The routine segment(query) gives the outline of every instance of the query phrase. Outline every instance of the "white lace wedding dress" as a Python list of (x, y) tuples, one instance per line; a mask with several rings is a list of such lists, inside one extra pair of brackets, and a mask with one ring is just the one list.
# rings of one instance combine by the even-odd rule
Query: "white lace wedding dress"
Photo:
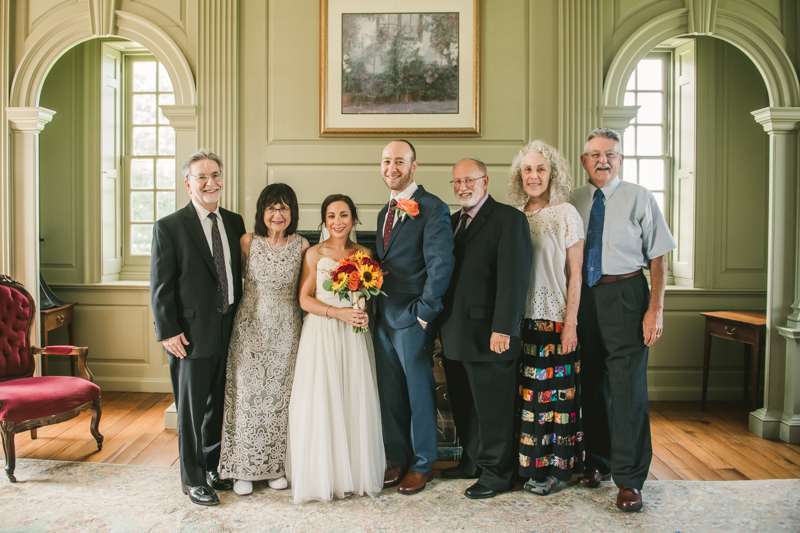
[[(308, 314), (304, 321), (299, 345), (289, 411), (289, 452), (286, 465), (295, 503), (317, 500), (326, 501), (354, 494), (375, 496), (382, 491), (385, 466), (385, 459), (372, 339), (369, 332), (354, 333), (351, 325), (339, 320)], [(328, 257), (322, 257), (317, 264), (316, 298), (333, 307), (348, 307), (349, 302), (322, 288), (322, 284), (339, 263)]]

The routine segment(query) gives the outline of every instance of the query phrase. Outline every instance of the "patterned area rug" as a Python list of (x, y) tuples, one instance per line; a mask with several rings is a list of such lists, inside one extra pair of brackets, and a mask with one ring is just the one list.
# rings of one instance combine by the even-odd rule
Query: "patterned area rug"
[(265, 482), (256, 482), (254, 494), (242, 498), (230, 492), (220, 493), (222, 504), (208, 509), (190, 503), (180, 490), (178, 468), (134, 466), (18, 459), (15, 484), (0, 479), (0, 505), (3, 509), (0, 531), (63, 532), (128, 532), (375, 531), (529, 531), (534, 532), (633, 531), (661, 532), (692, 531), (740, 531), (787, 532), (800, 530), (800, 480), (739, 481), (723, 482), (655, 481), (646, 483), (644, 510), (637, 514), (623, 514), (614, 507), (615, 487), (608, 481), (595, 491), (568, 485), (543, 498), (520, 491), (507, 493), (490, 500), (472, 501), (461, 495), (471, 481), (433, 480), (423, 492), (412, 496), (398, 495), (395, 489), (386, 490), (379, 498), (357, 497), (325, 503), (293, 505), (290, 490), (271, 491)]

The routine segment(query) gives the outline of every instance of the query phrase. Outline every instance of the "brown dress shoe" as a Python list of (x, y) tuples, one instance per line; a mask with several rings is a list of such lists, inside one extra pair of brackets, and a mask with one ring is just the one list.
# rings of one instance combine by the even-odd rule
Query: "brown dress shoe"
[(580, 485), (589, 488), (596, 488), (600, 486), (601, 482), (605, 476), (595, 469), (590, 469), (584, 471), (583, 475), (579, 477), (578, 482)]
[(642, 507), (642, 498), (641, 491), (638, 489), (626, 487), (621, 487), (618, 494), (616, 503), (618, 508), (624, 512), (633, 512), (640, 511)]
[(407, 471), (407, 468), (399, 466), (392, 466), (385, 471), (384, 480), (384, 488), (388, 488), (393, 487), (401, 483), (405, 476)]
[(431, 476), (433, 472), (422, 473), (414, 471), (409, 471), (401, 483), (398, 488), (398, 493), (409, 495), (417, 493), (423, 490), (428, 480)]

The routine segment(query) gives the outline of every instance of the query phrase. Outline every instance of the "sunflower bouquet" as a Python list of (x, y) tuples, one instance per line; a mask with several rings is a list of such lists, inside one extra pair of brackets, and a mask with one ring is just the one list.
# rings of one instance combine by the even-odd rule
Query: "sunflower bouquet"
[[(387, 274), (380, 269), (378, 262), (369, 257), (361, 251), (357, 251), (340, 260), (338, 267), (331, 273), (331, 279), (323, 281), (323, 289), (336, 293), (342, 301), (343, 298), (350, 301), (354, 309), (364, 309), (367, 301), (373, 296), (386, 295), (381, 289), (383, 282), (383, 276)], [(361, 333), (369, 329), (353, 326), (354, 332)]]

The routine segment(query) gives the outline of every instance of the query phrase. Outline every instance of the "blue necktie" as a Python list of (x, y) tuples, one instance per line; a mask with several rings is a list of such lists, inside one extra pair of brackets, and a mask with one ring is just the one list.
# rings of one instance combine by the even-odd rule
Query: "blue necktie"
[(594, 201), (592, 205), (588, 227), (585, 249), (584, 266), (584, 280), (590, 287), (595, 285), (599, 281), (602, 271), (602, 238), (605, 214), (604, 195), (601, 189), (596, 189), (594, 196)]

